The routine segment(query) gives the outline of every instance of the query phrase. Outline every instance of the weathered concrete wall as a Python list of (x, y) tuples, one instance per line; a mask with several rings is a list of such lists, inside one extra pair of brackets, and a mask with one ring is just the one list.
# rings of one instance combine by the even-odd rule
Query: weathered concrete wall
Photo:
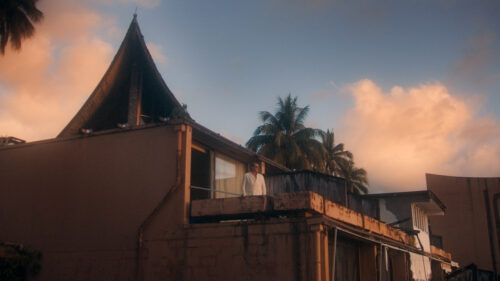
[(229, 222), (189, 225), (183, 230), (177, 230), (151, 231), (146, 240), (146, 247), (149, 251), (145, 257), (143, 276), (145, 280), (172, 280), (209, 281), (213, 280), (224, 281), (243, 280), (247, 281), (282, 280), (326, 280), (325, 268), (329, 267), (322, 263), (328, 263), (327, 252), (328, 238), (322, 229), (307, 225), (305, 217), (301, 219), (272, 219), (265, 221), (248, 221)]
[(388, 224), (400, 221), (402, 221), (401, 223), (394, 225), (399, 227), (408, 229), (412, 229), (413, 224), (412, 219), (412, 214), (411, 205), (414, 201), (414, 198), (401, 196), (396, 198), (385, 198), (379, 200), (380, 220)]
[[(159, 127), (73, 139), (58, 139), (16, 146), (0, 150), (0, 241), (13, 241), (26, 244), (43, 252), (42, 270), (37, 280), (130, 280), (135, 278), (135, 265), (137, 230), (141, 224), (157, 205), (176, 181), (177, 134), (173, 126)], [(170, 216), (166, 218), (170, 225), (182, 225), (182, 189), (171, 195), (173, 199), (166, 204)]]
[(309, 191), (304, 192), (286, 193), (275, 194), (271, 196), (257, 196), (230, 198), (214, 200), (197, 200), (192, 202), (191, 207), (191, 216), (195, 218), (202, 218), (204, 219), (224, 216), (238, 214), (244, 215), (250, 213), (266, 213), (267, 216), (274, 216), (280, 212), (305, 212), (311, 214), (323, 214), (327, 217), (357, 227), (361, 229), (381, 235), (393, 240), (402, 242), (406, 244), (414, 245), (413, 240), (409, 235), (402, 231), (389, 226), (382, 222), (325, 199), (321, 196)]
[[(457, 261), (461, 266), (465, 266), (471, 263), (475, 263), (479, 268), (487, 270), (493, 271), (493, 266), (491, 252), (492, 247), (496, 256), (497, 269), (500, 270), (500, 251), (498, 245), (499, 234), (496, 228), (493, 197), (500, 192), (500, 178), (474, 178), (443, 176), (428, 174), (426, 176), (428, 189), (435, 193), (446, 206), (447, 210), (445, 216), (433, 217), (430, 218), (432, 233), (443, 237), (443, 249), (451, 253), (453, 260)], [(487, 214), (484, 191), (488, 189), (492, 224), (493, 245), (491, 245), (488, 230)]]
[[(431, 279), (432, 275), (431, 260), (426, 257), (412, 253), (410, 256), (411, 267), (412, 275), (415, 281), (425, 281)], [(426, 252), (431, 253), (430, 240), (429, 233), (419, 227), (415, 220), (418, 220), (418, 218), (413, 218), (413, 228), (420, 231), (416, 236), (417, 239), (415, 239), (414, 244), (415, 247), (422, 249)], [(415, 203), (411, 203), (411, 208), (419, 208)], [(424, 215), (426, 222), (429, 218), (425, 215)]]
[(431, 262), (429, 258), (424, 256), (413, 253), (410, 253), (410, 261), (411, 267), (410, 267), (412, 275), (414, 281), (426, 281), (431, 279), (432, 275)]

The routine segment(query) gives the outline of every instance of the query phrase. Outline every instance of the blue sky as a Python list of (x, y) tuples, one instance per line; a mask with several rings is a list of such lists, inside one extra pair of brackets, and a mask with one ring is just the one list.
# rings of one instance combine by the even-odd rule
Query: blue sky
[[(197, 120), (218, 131), (223, 131), (235, 137), (247, 140), (259, 122), (257, 112), (261, 110), (273, 110), (277, 97), (290, 93), (299, 97), (299, 103), (312, 107), (309, 122), (323, 129), (337, 126), (346, 109), (352, 102), (349, 96), (340, 95), (343, 86), (368, 77), (387, 90), (396, 85), (409, 87), (424, 83), (439, 81), (458, 94), (482, 94), (488, 99), (482, 113), (494, 112), (500, 101), (498, 96), (500, 67), (498, 59), (499, 2), (482, 2), (479, 6), (473, 1), (276, 1), (162, 1), (154, 9), (138, 6), (138, 19), (146, 41), (161, 45), (168, 63), (157, 65), (169, 86)], [(493, 40), (489, 45), (477, 47), (494, 53), (494, 61), (478, 61), (470, 73), (458, 69), (460, 60), (470, 52), (483, 52), (470, 46), (470, 41), (489, 33)], [(120, 27), (126, 27), (130, 21), (134, 3), (118, 9), (114, 6), (103, 5), (99, 8), (117, 17)], [(483, 78), (496, 77), (488, 81), (475, 81), (475, 72)], [(319, 92), (330, 93), (329, 98), (317, 98)], [(113, 45), (118, 47), (118, 39)]]
[[(474, 176), (498, 176), (500, 169), (500, 127), (499, 122), (500, 90), (500, 1), (400, 1), (292, 0), (220, 1), (132, 0), (42, 0), (38, 3), (46, 16), (34, 39), (25, 43), (21, 53), (9, 52), (0, 61), (0, 134), (35, 140), (53, 137), (60, 131), (90, 94), (106, 69), (124, 36), (136, 7), (140, 27), (166, 83), (181, 102), (188, 105), (188, 110), (196, 121), (242, 144), (248, 139), (259, 124), (258, 111), (273, 111), (278, 97), (290, 94), (298, 97), (299, 105), (310, 105), (309, 125), (325, 130), (334, 128), (337, 139), (354, 152), (357, 165), (367, 169), (377, 190), (413, 189), (424, 185), (424, 172)], [(381, 162), (394, 162), (394, 165), (380, 165)], [(394, 178), (394, 171), (403, 176)]]

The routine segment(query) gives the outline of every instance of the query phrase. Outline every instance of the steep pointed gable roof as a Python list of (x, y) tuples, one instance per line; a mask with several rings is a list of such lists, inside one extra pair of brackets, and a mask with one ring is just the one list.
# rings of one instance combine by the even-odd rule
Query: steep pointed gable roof
[(82, 129), (90, 129), (95, 131), (114, 128), (120, 123), (130, 123), (131, 114), (137, 114), (137, 120), (148, 117), (150, 122), (155, 122), (160, 118), (169, 116), (173, 111), (182, 111), (182, 106), (169, 89), (155, 65), (151, 55), (147, 48), (137, 22), (135, 14), (125, 37), (109, 68), (91, 95), (79, 111), (57, 137), (64, 137), (78, 135)]

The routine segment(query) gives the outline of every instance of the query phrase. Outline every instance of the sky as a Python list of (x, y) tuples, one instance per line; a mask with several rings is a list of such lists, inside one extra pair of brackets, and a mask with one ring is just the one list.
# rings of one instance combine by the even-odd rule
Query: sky
[(20, 53), (9, 49), (0, 60), (0, 136), (13, 136), (32, 141), (53, 138), (63, 129), (92, 92), (109, 65), (121, 42), (136, 10), (139, 24), (152, 56), (166, 83), (181, 103), (187, 104), (189, 113), (198, 122), (240, 144), (246, 143), (260, 122), (258, 112), (265, 111), (275, 112), (277, 97), (297, 96), (299, 106), (310, 106), (307, 126), (334, 130), (337, 142), (353, 153), (356, 166), (367, 169), (371, 192), (425, 190), (425, 173), (485, 177), (500, 176), (500, 19), (500, 1), (461, 1), (457, 0), (413, 1), (281, 0), (233, 1), (129, 0), (39, 0), (38, 7), (45, 15), (43, 22), (36, 25), (36, 36), (24, 42)]

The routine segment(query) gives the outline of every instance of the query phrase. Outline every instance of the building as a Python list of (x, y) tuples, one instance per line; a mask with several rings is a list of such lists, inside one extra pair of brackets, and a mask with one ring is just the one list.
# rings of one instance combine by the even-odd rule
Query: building
[[(49, 140), (0, 147), (0, 241), (23, 243), (43, 253), (42, 268), (37, 280), (331, 280), (428, 280), (441, 277), (442, 269), (450, 266), (451, 256), (440, 249), (424, 248), (417, 244), (418, 237), (413, 232), (395, 228), (377, 218), (378, 199), (358, 197), (347, 193), (342, 179), (308, 172), (295, 172), (234, 143), (191, 120), (165, 84), (148, 51), (134, 17), (123, 42), (105, 75), (82, 108), (57, 137)], [(258, 160), (267, 176), (269, 196), (239, 197), (240, 182), (247, 164)], [(437, 262), (439, 267), (421, 278), (412, 268), (412, 255)]]
[[(432, 191), (415, 191), (411, 192), (388, 193), (367, 195), (364, 197), (374, 198), (378, 199), (379, 207), (379, 219), (390, 225), (414, 234), (416, 239), (415, 246), (419, 247), (426, 252), (435, 252), (440, 250), (436, 246), (431, 245), (429, 225), (429, 218), (435, 216), (439, 217), (445, 215), (446, 207)], [(442, 267), (441, 263), (435, 260), (410, 252), (411, 269), (415, 277), (425, 280), (430, 272), (439, 272)], [(446, 267), (446, 272), (452, 272), (451, 264)]]
[(460, 177), (426, 174), (427, 188), (438, 196), (447, 207), (447, 213), (443, 216), (430, 218), (431, 233), (438, 239), (436, 244), (452, 254), (455, 260), (463, 267), (474, 264), (480, 269), (493, 272), (497, 276), (500, 268), (500, 252), (499, 248), (500, 238), (500, 178), (488, 178)]

